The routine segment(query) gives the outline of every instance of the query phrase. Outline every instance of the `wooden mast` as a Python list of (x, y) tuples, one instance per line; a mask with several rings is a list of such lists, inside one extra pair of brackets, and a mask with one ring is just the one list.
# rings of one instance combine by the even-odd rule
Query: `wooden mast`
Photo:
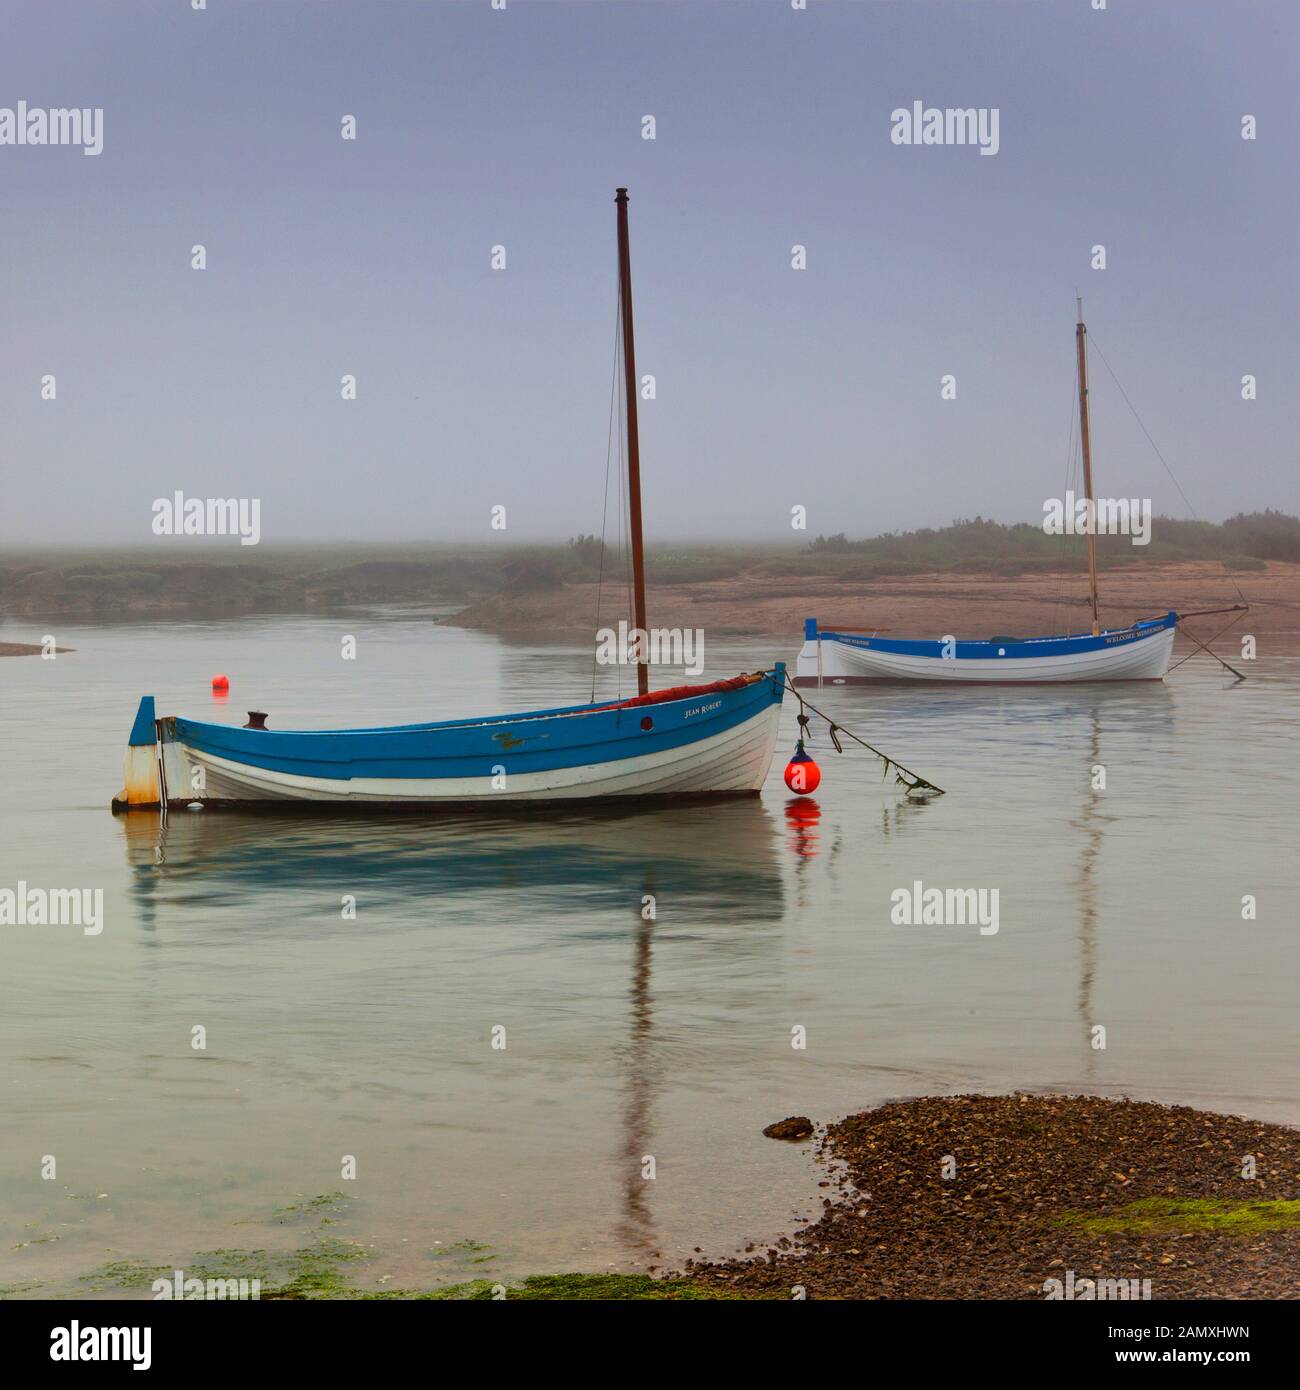
[(616, 195), (623, 353), (625, 372), (629, 498), (634, 600), (634, 626), (637, 632), (636, 643), (638, 695), (648, 694), (649, 686), (644, 567), (637, 402), (628, 222), (628, 194), (626, 188), (617, 188)]
[(1087, 547), (1093, 636), (1100, 635), (1096, 559), (1096, 510), (1092, 483), (1086, 351), (1086, 330), (1082, 317), (1081, 297), (1077, 297), (1077, 321), (1076, 334), (1083, 471), (1085, 495), (1087, 500)]

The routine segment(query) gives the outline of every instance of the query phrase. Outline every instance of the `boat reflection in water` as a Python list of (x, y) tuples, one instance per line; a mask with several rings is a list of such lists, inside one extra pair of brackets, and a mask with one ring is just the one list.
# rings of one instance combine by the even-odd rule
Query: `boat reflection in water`
[(626, 907), (641, 912), (641, 893), (657, 893), (693, 921), (778, 920), (783, 908), (773, 819), (756, 798), (715, 803), (615, 807), (524, 815), (478, 813), (469, 818), (337, 816), (325, 819), (215, 811), (138, 812), (120, 817), (133, 874), (131, 890), (147, 924), (168, 901), (181, 905), (198, 893), (215, 901), (282, 889), (363, 894), (370, 905), (519, 890), (536, 906), (593, 909)]
[[(449, 919), (480, 928), (484, 963), (500, 950), (501, 933), (536, 924), (546, 931), (545, 950), (592, 953), (617, 934), (628, 942), (626, 1028), (614, 1054), (621, 1091), (619, 1131), (610, 1143), (620, 1181), (618, 1243), (647, 1256), (656, 1245), (645, 1164), (654, 1151), (655, 1102), (667, 1072), (666, 1042), (656, 1029), (655, 956), (699, 941), (701, 928), (717, 928), (708, 946), (730, 990), (767, 987), (774, 970), (764, 956), (775, 949), (785, 906), (777, 823), (757, 798), (708, 804), (617, 808), (532, 815), (375, 819), (371, 817), (313, 819), (205, 811), (121, 816), (140, 925), (159, 949), (206, 930), (246, 934), (250, 970), (273, 939), (283, 950), (307, 950), (325, 912), (338, 929), (366, 938), (400, 931), (404, 957), (435, 974), (445, 962), (445, 943), (433, 929)], [(340, 920), (340, 898), (353, 893), (364, 905), (354, 921)], [(586, 977), (575, 961), (575, 988)]]

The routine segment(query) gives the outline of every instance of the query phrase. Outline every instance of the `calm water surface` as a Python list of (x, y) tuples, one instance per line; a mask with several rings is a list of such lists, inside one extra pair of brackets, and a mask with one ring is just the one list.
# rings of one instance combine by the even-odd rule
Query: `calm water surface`
[[(107, 926), (93, 939), (70, 927), (2, 927), (0, 1286), (44, 1294), (80, 1289), (79, 1277), (117, 1259), (185, 1268), (196, 1251), (295, 1247), (315, 1232), (282, 1208), (339, 1189), (351, 1199), (330, 1232), (374, 1248), (358, 1282), (422, 1288), (465, 1277), (668, 1263), (778, 1235), (821, 1198), (809, 1152), (762, 1139), (762, 1126), (794, 1112), (825, 1120), (895, 1095), (1025, 1087), (1127, 1093), (1296, 1122), (1297, 719), (1300, 661), (1265, 658), (1233, 689), (1200, 657), (1159, 685), (1138, 687), (828, 690), (812, 700), (949, 791), (930, 805), (909, 804), (861, 749), (837, 756), (815, 736), (825, 778), (813, 805), (793, 806), (780, 779), (797, 712), (788, 698), (778, 759), (762, 798), (743, 804), (534, 816), (316, 820), (231, 814), (109, 815), (138, 695), (156, 693), (159, 710), (242, 723), (247, 708), (268, 710), (273, 728), (377, 724), (542, 707), (587, 698), (591, 658), (571, 646), (519, 645), (390, 615), (58, 629), (73, 655), (0, 661), (0, 886), (102, 887)], [(998, 888), (1001, 930), (891, 924), (890, 893), (919, 879), (927, 886)], [(709, 678), (794, 655), (792, 643), (711, 642)], [(218, 669), (232, 676), (230, 703), (216, 706), (207, 686)], [(340, 660), (342, 635), (358, 637), (358, 659)], [(357, 1158), (356, 1181), (340, 1180), (343, 1155)], [(1258, 920), (1241, 920), (1246, 893), (1258, 899)], [(641, 920), (643, 895), (657, 899), (657, 921)], [(40, 1179), (43, 1155), (57, 1157), (57, 1178)], [(0, 641), (41, 635), (0, 625)]]

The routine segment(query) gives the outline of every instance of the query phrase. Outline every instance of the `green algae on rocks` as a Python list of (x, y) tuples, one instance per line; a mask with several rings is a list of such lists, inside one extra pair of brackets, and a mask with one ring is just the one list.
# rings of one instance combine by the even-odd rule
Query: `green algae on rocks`
[(1165, 1233), (1213, 1233), (1236, 1236), (1248, 1236), (1300, 1227), (1300, 1200), (1274, 1200), (1258, 1201), (1203, 1198), (1168, 1198), (1154, 1197), (1128, 1203), (1117, 1211), (1100, 1214), (1068, 1213), (1059, 1219), (1061, 1224), (1087, 1235), (1135, 1235)]
[(799, 1288), (808, 1299), (1039, 1299), (1071, 1269), (1108, 1279), (1150, 1282), (1153, 1298), (1294, 1298), (1300, 1285), (1300, 1132), (1287, 1126), (1155, 1102), (1020, 1092), (1009, 1095), (957, 1095), (885, 1102), (826, 1126), (819, 1146), (833, 1187), (819, 1217), (788, 1236), (768, 1241), (758, 1257), (688, 1262), (681, 1276), (752, 1295)]
[(441, 1300), (570, 1301), (654, 1301), (739, 1300), (745, 1295), (679, 1278), (658, 1279), (638, 1274), (570, 1274), (526, 1276), (518, 1285), (508, 1286), (482, 1279), (438, 1290), (422, 1296)]

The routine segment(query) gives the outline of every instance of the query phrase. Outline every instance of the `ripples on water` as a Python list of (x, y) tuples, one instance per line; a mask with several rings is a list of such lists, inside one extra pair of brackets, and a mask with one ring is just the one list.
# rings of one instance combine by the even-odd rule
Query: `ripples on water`
[[(352, 1198), (336, 1232), (376, 1248), (363, 1277), (422, 1287), (456, 1277), (630, 1265), (777, 1234), (819, 1197), (808, 1152), (761, 1139), (761, 1126), (793, 1112), (828, 1119), (895, 1094), (1042, 1086), (1150, 1096), (1295, 1121), (1296, 662), (1262, 660), (1249, 683), (1232, 688), (1198, 659), (1161, 686), (828, 690), (809, 697), (949, 792), (929, 805), (910, 804), (860, 749), (838, 757), (814, 737), (825, 780), (813, 802), (792, 802), (779, 778), (796, 727), (789, 699), (776, 767), (760, 801), (639, 810), (367, 819), (201, 813), (110, 817), (126, 734), (140, 693), (158, 694), (159, 709), (242, 722), (244, 708), (269, 709), (272, 727), (355, 725), (541, 707), (586, 697), (591, 669), (574, 648), (507, 645), (481, 635), (376, 617), (61, 630), (72, 656), (0, 663), (5, 780), (0, 885), (103, 886), (108, 925), (97, 939), (63, 928), (7, 928), (0, 1039), (6, 1102), (0, 1193), (9, 1231), (0, 1283), (62, 1287), (111, 1258), (182, 1264), (198, 1249), (291, 1245), (304, 1233), (272, 1212), (332, 1189)], [(1001, 929), (892, 926), (889, 895), (919, 878), (926, 886), (998, 888)], [(711, 643), (708, 679), (793, 653), (750, 642)], [(212, 714), (212, 671), (231, 674), (232, 699)], [(339, 659), (341, 635), (358, 636), (358, 661)], [(490, 1245), (489, 1252), (440, 1254), (465, 1239)], [(42, 1155), (58, 1157), (57, 1181), (38, 1179)], [(340, 1180), (342, 1155), (357, 1156), (357, 1181)], [(1240, 918), (1245, 893), (1258, 898), (1258, 920)], [(1092, 1025), (1106, 1026), (1106, 1051), (1091, 1048)], [(189, 1046), (194, 1025), (207, 1029), (206, 1051)]]

